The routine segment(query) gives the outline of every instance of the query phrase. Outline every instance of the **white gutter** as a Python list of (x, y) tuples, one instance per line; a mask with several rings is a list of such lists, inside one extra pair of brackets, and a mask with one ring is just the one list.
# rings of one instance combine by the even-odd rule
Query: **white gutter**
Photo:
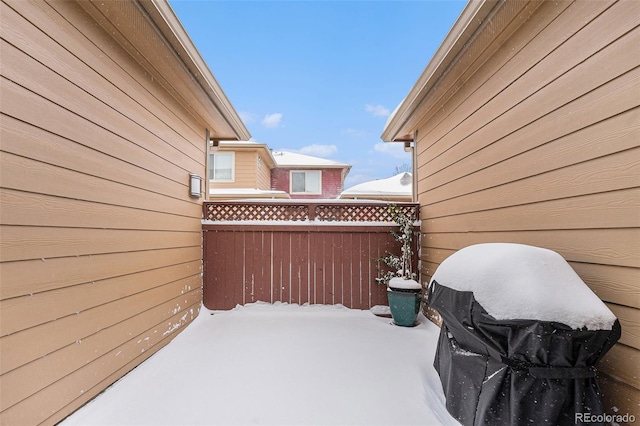
[[(215, 136), (222, 139), (248, 140), (252, 137), (222, 89), (168, 2), (164, 0), (141, 0), (140, 4), (151, 17), (155, 18), (154, 21), (165, 36), (192, 75), (217, 109), (234, 133), (233, 135), (223, 135)], [(161, 20), (157, 19), (159, 15)]]
[(463, 54), (485, 19), (497, 5), (501, 4), (506, 0), (470, 0), (417, 81), (411, 89), (409, 93), (399, 105), (388, 120), (381, 136), (382, 140), (387, 142), (400, 141), (413, 141), (413, 132), (417, 126), (419, 119), (417, 111), (425, 106), (425, 100), (438, 84), (442, 77), (456, 63), (458, 58)]

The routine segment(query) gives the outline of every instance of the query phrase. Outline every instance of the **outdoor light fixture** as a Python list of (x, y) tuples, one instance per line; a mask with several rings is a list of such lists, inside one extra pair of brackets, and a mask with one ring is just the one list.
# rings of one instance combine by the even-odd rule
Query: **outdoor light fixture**
[(201, 186), (202, 178), (199, 176), (195, 174), (190, 174), (190, 185), (189, 183), (190, 196), (200, 198), (201, 196)]

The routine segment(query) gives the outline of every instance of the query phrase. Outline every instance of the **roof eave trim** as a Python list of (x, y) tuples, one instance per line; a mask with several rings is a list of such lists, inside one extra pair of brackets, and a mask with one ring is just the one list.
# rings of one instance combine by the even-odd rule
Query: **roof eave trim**
[(408, 128), (407, 123), (418, 111), (422, 100), (437, 83), (440, 78), (454, 63), (456, 58), (467, 48), (467, 44), (473, 37), (484, 18), (489, 15), (496, 5), (505, 0), (471, 0), (465, 7), (440, 46), (406, 97), (396, 109), (384, 128), (381, 139), (386, 142), (400, 142), (413, 141), (413, 129)]
[(200, 86), (220, 113), (234, 133), (233, 135), (219, 135), (221, 139), (232, 139), (245, 141), (250, 139), (251, 135), (222, 89), (173, 10), (166, 0), (140, 0), (141, 5), (147, 10), (152, 5), (166, 24), (160, 27), (167, 39), (171, 42), (172, 46), (177, 52)]

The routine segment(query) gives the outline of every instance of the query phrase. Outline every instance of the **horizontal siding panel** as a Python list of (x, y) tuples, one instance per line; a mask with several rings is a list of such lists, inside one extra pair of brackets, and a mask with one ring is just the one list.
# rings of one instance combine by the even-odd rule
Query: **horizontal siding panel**
[(263, 160), (262, 165), (258, 168), (257, 177), (257, 188), (263, 190), (271, 190), (271, 172), (269, 168), (266, 164), (266, 160)]
[[(423, 264), (437, 266), (448, 257), (460, 249), (449, 249), (445, 248), (435, 247), (431, 244), (432, 236), (428, 234), (423, 236), (427, 242), (421, 247), (421, 251)], [(431, 267), (427, 269), (427, 275), (431, 276), (435, 272), (435, 268)], [(465, 244), (465, 248), (469, 244)]]
[(640, 366), (640, 351), (631, 347), (618, 343), (602, 358), (598, 365), (598, 370), (618, 380), (626, 382), (627, 384), (640, 390), (640, 369), (637, 367)]
[[(3, 75), (30, 90), (106, 129), (110, 129), (124, 138), (139, 144), (143, 147), (164, 157), (187, 169), (191, 168), (193, 163), (201, 163), (203, 157), (204, 143), (195, 145), (185, 140), (184, 136), (161, 121), (142, 106), (148, 97), (134, 103), (127, 93), (127, 86), (122, 86), (118, 90), (66, 49), (78, 45), (84, 37), (79, 33), (63, 36), (59, 29), (52, 38), (44, 34), (37, 27), (25, 28), (18, 25), (21, 19), (12, 9), (6, 7), (7, 13), (3, 14), (3, 20), (6, 24), (2, 35), (8, 42), (16, 46), (24, 46), (31, 52), (27, 53), (3, 43)], [(125, 73), (120, 66), (113, 63), (102, 65), (101, 70), (105, 75), (117, 75)], [(181, 139), (186, 143), (175, 144), (157, 142), (174, 140)], [(31, 70), (27, 75), (21, 71), (27, 67)], [(12, 32), (10, 28), (20, 28), (20, 32)], [(49, 68), (58, 68), (60, 75)], [(38, 46), (38, 49), (28, 49), (28, 46)], [(77, 82), (81, 82), (83, 88), (79, 87)], [(199, 139), (204, 138), (204, 133)]]
[[(52, 39), (56, 40), (60, 31), (64, 31), (70, 41), (64, 47), (95, 73), (90, 72), (77, 74), (75, 83), (89, 92), (99, 94), (98, 97), (112, 106), (113, 90), (120, 91), (156, 116), (167, 126), (175, 129), (176, 133), (192, 143), (204, 153), (205, 147), (202, 143), (204, 134), (201, 124), (178, 103), (175, 98), (165, 91), (161, 84), (136, 64), (132, 63), (130, 55), (104, 30), (98, 31), (93, 21), (79, 4), (60, 4), (56, 2), (37, 2), (35, 7), (27, 12), (35, 24)], [(61, 75), (65, 75), (66, 63), (61, 63), (49, 54), (46, 63)], [(32, 56), (37, 57), (43, 53), (36, 50), (26, 51)], [(93, 86), (102, 81), (108, 81), (113, 85), (105, 84), (97, 89)], [(22, 5), (14, 7), (22, 14)], [(75, 22), (72, 27), (67, 26), (67, 22)], [(77, 38), (86, 42), (74, 43)], [(80, 39), (78, 31), (82, 34)]]
[(636, 284), (640, 282), (640, 269), (636, 268), (573, 262), (571, 265), (578, 274), (601, 299), (613, 303), (640, 309), (640, 287)]
[[(96, 384), (88, 389), (83, 389), (79, 396), (75, 393), (65, 399), (67, 401), (72, 400), (65, 405), (58, 411), (50, 415), (46, 419), (42, 420), (43, 416), (37, 414), (41, 426), (54, 426), (85, 404), (89, 402), (118, 380), (157, 352), (165, 346), (170, 343), (172, 339), (166, 338), (156, 344)], [(10, 414), (15, 418), (19, 418), (26, 414), (17, 412), (20, 408)], [(65, 392), (69, 392), (68, 386), (72, 386), (75, 384), (72, 379), (65, 383)], [(108, 356), (114, 355), (118, 351), (112, 351)], [(74, 374), (73, 378), (78, 377)], [(0, 412), (0, 420), (2, 415)], [(45, 403), (47, 403), (46, 396)], [(52, 407), (51, 411), (55, 408)], [(26, 415), (31, 416), (31, 414)]]
[(236, 164), (235, 165), (235, 187), (248, 188), (257, 188), (257, 173), (256, 154), (253, 152), (236, 152), (235, 157)]
[(628, 229), (610, 229), (541, 231), (531, 232), (524, 231), (469, 233), (459, 232), (430, 234), (426, 236), (430, 248), (436, 248), (452, 250), (458, 250), (468, 245), (488, 242), (513, 242), (548, 248), (559, 253), (569, 261), (636, 267), (640, 267), (640, 247), (638, 243), (640, 239), (640, 229), (636, 228)]
[[(201, 273), (201, 261), (197, 260), (179, 264), (166, 266), (146, 271), (106, 279), (45, 292), (8, 299), (0, 301), (0, 336), (10, 334), (73, 314), (151, 289), (160, 285), (180, 280)], [(193, 290), (188, 284), (180, 292)]]
[[(0, 419), (7, 424), (37, 424), (45, 420), (52, 415), (62, 406), (69, 404), (75, 399), (94, 388), (101, 383), (104, 377), (113, 377), (111, 374), (120, 370), (124, 366), (133, 367), (146, 358), (145, 353), (155, 351), (168, 343), (172, 338), (172, 331), (191, 321), (198, 313), (199, 303), (185, 306), (185, 310), (158, 322), (154, 321), (168, 312), (166, 308), (143, 313), (147, 318), (147, 322), (154, 323), (152, 327), (129, 340), (124, 344), (108, 352), (77, 370), (34, 394), (0, 414)], [(131, 360), (137, 360), (134, 364), (126, 362)], [(123, 373), (131, 369), (127, 368)]]
[(0, 214), (0, 223), (8, 225), (69, 227), (77, 227), (81, 228), (98, 227), (110, 229), (122, 229), (168, 231), (201, 232), (201, 222), (163, 212), (158, 212), (111, 205), (88, 201), (57, 197), (44, 194), (28, 193), (7, 189), (0, 188), (0, 203), (2, 207)]
[(436, 199), (423, 189), (418, 198), (422, 205), (421, 216), (432, 218), (531, 203), (549, 200), (567, 198), (589, 194), (638, 187), (638, 177), (640, 173), (640, 147), (582, 163), (567, 168), (560, 169), (486, 189), (454, 198), (445, 193), (444, 187), (440, 194), (447, 198), (443, 200)]
[[(141, 12), (137, 4), (130, 2), (112, 3), (109, 8), (102, 8), (98, 9), (89, 4), (82, 1), (82, 5), (109, 35), (128, 51), (131, 56), (143, 66), (145, 77), (152, 81), (156, 80), (162, 85), (164, 90), (169, 93), (200, 122), (214, 122), (214, 120), (227, 120), (213, 103), (209, 94), (198, 85), (196, 75), (186, 79), (184, 74), (189, 72), (179, 57), (182, 53), (171, 52), (162, 59), (156, 58), (148, 59), (149, 53), (141, 54), (141, 50), (147, 52), (162, 52), (168, 47), (164, 35), (158, 36), (154, 25), (145, 25), (145, 18), (139, 19), (140, 25), (120, 25), (123, 16), (132, 16)], [(131, 41), (142, 37), (143, 42), (138, 44), (143, 47), (139, 50)]]
[[(52, 391), (45, 393), (45, 397), (39, 400), (39, 393), (0, 413), (0, 422), (4, 424), (27, 425), (54, 426), (83, 405), (89, 402), (127, 373), (168, 344), (171, 340), (165, 339), (140, 355), (88, 390), (81, 389), (75, 393), (71, 387), (61, 390), (56, 388)], [(58, 383), (65, 383), (66, 386), (75, 386), (73, 380), (63, 380)], [(58, 410), (55, 404), (62, 397), (63, 408)], [(79, 372), (86, 372), (85, 368)], [(77, 373), (71, 377), (78, 377)]]
[(40, 259), (35, 260), (0, 263), (0, 280), (2, 284), (0, 288), (0, 299), (7, 299), (86, 283), (90, 283), (115, 277), (192, 261), (198, 261), (202, 259), (202, 251), (200, 246), (194, 247), (165, 249), (161, 250), (81, 256), (49, 259), (44, 261)]
[[(204, 165), (165, 142), (163, 138), (176, 137), (172, 135), (156, 134), (129, 119), (125, 114), (135, 115), (135, 111), (128, 111), (123, 105), (121, 110), (117, 111), (97, 101), (92, 95), (81, 90), (53, 72), (44, 72), (44, 67), (38, 68), (40, 64), (33, 61), (26, 61), (15, 65), (15, 69), (10, 68), (11, 62), (7, 67), (9, 72), (5, 73), (5, 47), (11, 53), (18, 52), (3, 43), (3, 75), (6, 86), (11, 82), (21, 87), (23, 92), (29, 92), (41, 99), (50, 111), (45, 117), (37, 117), (33, 111), (25, 110), (26, 103), (21, 102), (13, 108), (8, 109), (7, 114), (33, 124), (40, 124), (39, 120), (51, 120), (56, 118), (49, 105), (56, 105), (65, 110), (75, 117), (74, 121), (85, 121), (85, 125), (98, 127), (106, 130), (132, 144), (138, 145), (139, 149), (148, 151), (165, 160), (173, 166), (178, 167), (186, 171), (193, 170), (200, 170)], [(28, 67), (42, 71), (34, 80), (19, 78), (21, 68)], [(33, 87), (33, 81), (40, 81), (50, 83), (43, 87)], [(182, 145), (191, 147), (192, 152), (198, 150), (191, 144), (186, 142)], [(116, 151), (111, 151), (112, 155), (117, 155)], [(64, 97), (58, 93), (65, 93)], [(156, 130), (157, 134), (163, 130)], [(45, 87), (51, 88), (44, 91)], [(168, 128), (165, 132), (172, 131)], [(7, 55), (11, 58), (15, 55)]]
[(528, 230), (578, 229), (601, 228), (621, 228), (640, 227), (640, 215), (637, 210), (640, 205), (640, 187), (636, 188), (541, 202), (529, 204), (435, 218), (425, 217), (422, 223), (425, 231), (435, 233), (446, 232), (453, 229), (475, 232)]
[[(145, 189), (151, 192), (164, 192), (182, 197), (187, 191), (189, 171), (180, 168), (153, 153), (136, 147), (130, 142), (120, 138), (109, 131), (95, 126), (78, 116), (64, 111), (33, 94), (18, 88), (7, 80), (2, 79), (2, 96), (9, 106), (3, 108), (4, 112), (17, 119), (12, 120), (6, 116), (2, 117), (4, 127), (6, 121), (6, 146), (3, 139), (3, 151), (14, 151), (20, 155), (40, 159), (44, 162), (55, 162), (62, 167), (79, 170), (88, 174), (104, 176), (104, 178), (131, 185), (146, 185)], [(96, 145), (109, 146), (120, 151), (120, 158), (92, 149)], [(43, 153), (33, 152), (33, 143), (43, 144)], [(200, 166), (190, 171), (201, 170)], [(139, 166), (144, 163), (147, 169)], [(25, 111), (14, 111), (22, 108)], [(23, 119), (26, 123), (19, 123)]]
[(439, 263), (436, 263), (434, 257), (436, 255), (435, 253), (430, 255), (425, 256), (427, 248), (423, 247), (422, 250), (423, 255), (421, 265), (421, 270), (422, 276), (421, 274), (422, 283), (428, 286), (434, 273), (439, 265)]
[[(489, 125), (473, 136), (474, 140), (470, 139), (456, 145), (444, 155), (438, 158), (437, 163), (429, 163), (435, 158), (428, 152), (420, 157), (420, 183), (431, 188), (464, 176), (489, 164), (494, 164), (514, 152), (523, 152), (547, 141), (562, 137), (569, 132), (581, 129), (576, 123), (583, 125), (593, 121), (585, 119), (581, 124), (576, 119), (576, 115), (581, 116), (582, 105), (605, 113), (597, 113), (605, 118), (610, 114), (621, 113), (634, 106), (636, 98), (632, 87), (640, 88), (640, 69), (636, 69), (611, 83), (611, 87), (601, 88), (588, 97), (580, 100), (578, 105), (568, 104), (566, 110), (559, 109), (549, 117), (538, 121), (531, 120), (521, 126), (513, 128), (509, 131), (493, 130)], [(539, 154), (535, 152), (527, 153), (521, 158), (514, 158), (510, 163), (518, 164), (525, 168), (536, 164), (542, 171), (562, 166), (563, 161), (571, 164), (572, 158), (554, 156), (554, 151), (562, 152), (568, 149), (575, 149), (576, 144), (601, 144), (614, 144), (606, 149), (615, 152), (621, 150), (617, 145), (629, 146), (629, 141), (637, 140), (638, 117), (637, 112), (628, 119), (626, 128), (618, 126), (601, 136), (602, 140), (593, 140), (592, 135), (585, 133), (569, 138), (568, 144), (560, 140), (560, 147), (553, 144), (546, 148), (549, 152)], [(597, 151), (588, 151), (578, 154), (577, 161), (597, 155)], [(564, 129), (557, 119), (562, 117), (562, 121), (574, 120)], [(445, 170), (441, 175), (430, 179), (424, 176), (428, 173), (432, 174)], [(616, 103), (615, 107), (607, 109), (602, 103), (607, 101)], [(485, 148), (490, 141), (501, 141), (496, 147)], [(523, 116), (531, 116), (535, 111), (523, 111)], [(509, 117), (505, 117), (508, 127), (512, 124)], [(528, 157), (538, 158), (532, 165)], [(592, 120), (591, 113), (586, 113), (584, 117)], [(505, 172), (511, 171), (508, 165), (503, 167)], [(473, 161), (464, 160), (473, 154)], [(541, 106), (534, 102), (532, 109)], [(552, 162), (547, 167), (545, 160)], [(489, 149), (484, 155), (482, 149)], [(563, 90), (554, 89), (557, 93)], [(455, 166), (450, 165), (463, 161)], [(461, 186), (467, 181), (461, 181)], [(473, 183), (474, 188), (479, 183)], [(511, 169), (512, 174), (517, 171)]]
[[(85, 174), (11, 154), (6, 153), (0, 153), (3, 163), (1, 174), (3, 187), (16, 190), (46, 194), (66, 198), (78, 199), (116, 205), (132, 207), (152, 211), (162, 211), (176, 215), (199, 219), (201, 215), (201, 206), (195, 202), (166, 196), (129, 185), (110, 181), (91, 175)], [(186, 185), (184, 191), (185, 195), (187, 191)], [(135, 180), (130, 184), (136, 184)]]
[[(143, 189), (150, 193), (160, 193), (173, 198), (183, 198), (188, 190), (188, 175), (182, 170), (172, 166), (162, 159), (148, 152), (133, 148), (131, 144), (110, 134), (101, 141), (121, 151), (122, 160), (85, 145), (97, 145), (98, 140), (86, 137), (86, 132), (91, 131), (90, 126), (85, 129), (82, 122), (72, 130), (77, 133), (77, 140), (71, 140), (2, 114), (3, 138), (2, 151), (7, 152), (88, 175), (100, 177), (108, 181), (107, 185), (112, 182)], [(139, 168), (141, 163), (153, 164), (152, 168), (155, 172)], [(103, 196), (102, 191), (97, 191), (93, 198), (100, 200), (99, 196)], [(74, 124), (73, 117), (68, 117), (69, 121), (61, 118), (65, 123)], [(32, 149), (35, 143), (38, 147), (37, 151)]]
[(622, 335), (619, 341), (621, 343), (636, 349), (640, 349), (640, 310), (625, 306), (609, 303), (607, 305), (620, 321), (622, 328)]
[[(159, 342), (133, 359), (123, 366), (91, 387), (82, 391), (79, 395), (76, 393), (64, 399), (69, 402), (58, 411), (49, 415), (44, 420), (42, 415), (37, 414), (38, 421), (41, 421), (40, 426), (55, 426), (66, 417), (96, 397), (111, 385), (157, 352), (171, 342), (171, 339), (164, 339)], [(71, 378), (63, 379), (65, 392), (69, 393), (69, 386), (76, 386), (74, 379), (78, 377), (85, 378), (76, 374), (71, 376)], [(11, 412), (12, 417), (17, 419), (22, 417), (26, 413), (20, 413), (20, 404)], [(114, 356), (117, 351), (112, 351), (107, 357)], [(48, 401), (45, 395), (44, 404)], [(0, 412), (0, 420), (2, 415)], [(26, 415), (32, 416), (27, 413)]]
[[(161, 285), (146, 291), (142, 292), (74, 314), (0, 338), (0, 373), (3, 374), (71, 344), (75, 344), (83, 339), (104, 329), (168, 301), (183, 293), (185, 286), (190, 286), (199, 292), (200, 274), (170, 283)], [(32, 342), (38, 342), (37, 346)]]
[[(194, 290), (124, 321), (104, 329), (97, 333), (84, 338), (78, 342), (65, 347), (44, 357), (39, 358), (25, 367), (15, 369), (2, 376), (3, 387), (11, 391), (0, 393), (0, 411), (8, 408), (68, 375), (105, 354), (123, 346), (128, 346), (132, 353), (119, 353), (116, 357), (122, 362), (126, 361), (141, 352), (149, 349), (151, 338), (158, 336), (143, 335), (151, 323), (160, 324), (178, 313), (189, 315), (188, 308), (199, 302), (200, 297), (198, 290)], [(163, 334), (168, 334), (169, 326)], [(134, 341), (135, 345), (125, 345)]]
[[(637, 8), (630, 2), (618, 2), (615, 13), (607, 13), (598, 22), (598, 26), (609, 25), (612, 19), (616, 20), (615, 29), (602, 26), (602, 33), (592, 33), (584, 31), (571, 38), (567, 44), (542, 60), (534, 67), (458, 126), (452, 129), (447, 135), (425, 152), (429, 162), (438, 158), (437, 164), (428, 168), (433, 173), (474, 152), (492, 141), (504, 137), (581, 96), (595, 89), (638, 66), (640, 61), (636, 55), (627, 55), (638, 43), (640, 36), (640, 28), (628, 32), (638, 25), (640, 20), (637, 14), (630, 16), (629, 12)], [(599, 46), (607, 48), (599, 51), (583, 49), (593, 43), (583, 45), (582, 34), (590, 40), (594, 39)], [(576, 58), (583, 52), (587, 55), (595, 54), (587, 58)], [(600, 44), (604, 40), (606, 44)]]
[[(564, 3), (555, 3), (543, 2), (535, 12), (535, 18), (526, 20), (520, 28), (516, 36), (511, 37), (503, 44), (499, 45), (493, 54), (473, 76), (456, 92), (454, 97), (447, 101), (451, 108), (439, 109), (430, 120), (430, 125), (420, 137), (431, 142), (418, 148), (421, 153), (474, 113), (490, 100), (496, 97), (540, 61), (566, 43), (576, 33), (616, 1), (601, 1), (591, 5), (582, 2)], [(556, 76), (563, 70), (557, 66), (548, 77)], [(582, 48), (575, 52), (583, 52)], [(515, 100), (521, 100), (521, 95)], [(601, 43), (602, 39), (595, 42)]]
[(4, 261), (39, 259), (46, 260), (50, 258), (149, 250), (201, 246), (201, 233), (191, 232), (120, 230), (84, 228), (49, 228), (0, 225), (0, 232), (2, 236), (0, 243)]
[(598, 374), (598, 379), (601, 389), (603, 402), (605, 407), (615, 407), (616, 412), (611, 411), (607, 414), (624, 414), (628, 413), (635, 416), (636, 422), (640, 415), (640, 406), (637, 401), (640, 401), (640, 391), (636, 388), (605, 374)]
[[(72, 64), (86, 71), (75, 75), (74, 83), (111, 105), (114, 96), (119, 97), (115, 92), (122, 92), (160, 118), (162, 122), (173, 128), (183, 137), (203, 139), (199, 132), (193, 130), (199, 126), (194, 118), (169, 94), (137, 64), (133, 63), (129, 54), (105, 32), (97, 27), (95, 23), (77, 3), (60, 4), (56, 2), (14, 2), (9, 6), (20, 15), (24, 16), (43, 33), (53, 40), (61, 38), (61, 32), (67, 42), (62, 51), (68, 51), (66, 61), (61, 61), (58, 56), (41, 50), (37, 44), (13, 43), (28, 55), (45, 64), (58, 74), (64, 76)], [(11, 29), (6, 26), (3, 30), (20, 33), (15, 29)], [(35, 36), (28, 34), (19, 34), (19, 38)], [(7, 34), (8, 40), (16, 36)]]
[[(622, 151), (635, 147), (640, 136), (640, 109), (636, 108), (625, 110), (637, 102), (637, 98), (628, 83), (628, 79), (621, 79), (615, 90), (601, 92), (621, 105), (621, 99), (628, 100), (618, 108), (609, 108), (602, 104), (602, 99), (594, 99), (591, 109), (578, 114), (583, 119), (590, 116), (592, 111), (598, 111), (598, 121), (594, 124), (578, 130), (575, 109), (570, 108), (562, 109), (544, 119), (513, 134), (475, 153), (472, 161), (462, 160), (439, 172), (426, 177), (421, 176), (419, 185), (428, 188), (435, 189), (434, 197), (438, 199), (443, 197), (435, 195), (440, 187), (444, 187), (449, 195), (468, 193), (495, 185), (500, 182), (510, 182)], [(640, 92), (640, 68), (636, 73), (636, 86)], [(619, 114), (612, 117), (603, 117), (618, 111), (622, 110)], [(564, 127), (566, 123), (571, 123), (569, 128)]]

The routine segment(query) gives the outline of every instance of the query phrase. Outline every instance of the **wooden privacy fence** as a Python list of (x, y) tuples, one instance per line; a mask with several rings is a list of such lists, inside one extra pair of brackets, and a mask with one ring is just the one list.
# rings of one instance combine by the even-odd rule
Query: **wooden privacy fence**
[[(203, 293), (204, 305), (210, 309), (230, 309), (238, 305), (257, 301), (320, 304), (342, 304), (350, 308), (367, 309), (375, 305), (387, 305), (386, 288), (373, 280), (378, 276), (375, 259), (389, 252), (400, 255), (400, 246), (390, 233), (398, 228), (392, 220), (389, 205), (385, 203), (332, 202), (328, 203), (302, 202), (281, 202), (205, 202), (203, 229), (204, 261)], [(418, 218), (417, 204), (394, 204), (404, 212)], [(416, 225), (414, 243), (414, 265), (417, 272), (419, 229)]]

